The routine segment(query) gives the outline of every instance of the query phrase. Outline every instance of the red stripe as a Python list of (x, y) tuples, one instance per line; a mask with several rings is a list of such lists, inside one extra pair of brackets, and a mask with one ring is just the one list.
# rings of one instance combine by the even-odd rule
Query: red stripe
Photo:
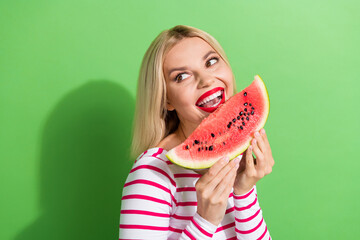
[(265, 235), (267, 232), (267, 227), (265, 224), (265, 231), (263, 233), (257, 240), (261, 240)]
[(171, 216), (173, 217), (173, 218), (181, 220), (190, 220), (194, 217), (192, 216), (180, 216), (175, 214)]
[(165, 176), (171, 181), (172, 185), (176, 187), (176, 182), (164, 171), (163, 170), (153, 166), (149, 165), (141, 165), (137, 167), (132, 169), (130, 172), (131, 173), (140, 169), (148, 169), (153, 170), (160, 173)]
[(125, 229), (136, 229), (149, 230), (166, 231), (170, 230), (171, 231), (175, 232), (182, 233), (182, 231), (183, 230), (170, 227), (161, 227), (157, 226), (139, 225), (130, 225), (120, 224), (120, 228)]
[(181, 233), (182, 233), (182, 230), (181, 229), (177, 229), (170, 226), (169, 225), (169, 230), (174, 232)]
[(189, 177), (193, 177), (195, 178), (203, 176), (200, 174), (185, 173), (184, 173), (180, 174), (174, 174), (174, 177), (177, 178), (181, 178), (185, 177), (183, 178)]
[(144, 225), (130, 225), (120, 224), (120, 228), (125, 229), (136, 229), (149, 230), (164, 231), (168, 231), (169, 229), (169, 227), (150, 226)]
[(171, 216), (168, 214), (158, 213), (149, 211), (137, 210), (121, 210), (120, 214), (134, 214), (145, 215), (157, 217), (163, 217), (168, 218)]
[(142, 153), (140, 157), (136, 160), (135, 159), (135, 163), (143, 157), (147, 152), (147, 150), (143, 153)]
[(189, 233), (191, 232), (188, 232), (185, 228), (184, 233), (192, 240), (196, 240), (196, 238)]
[(151, 197), (144, 195), (135, 194), (131, 195), (127, 195), (122, 197), (122, 200), (131, 199), (137, 199), (146, 200), (159, 203), (163, 204), (168, 205), (171, 207), (171, 203), (168, 202), (161, 199), (153, 198), (155, 197)]
[(229, 198), (233, 197), (233, 193), (230, 193), (229, 196)]
[(260, 208), (255, 214), (247, 218), (241, 219), (239, 219), (235, 217), (235, 220), (238, 222), (247, 222), (253, 219), (260, 213)]
[(141, 179), (137, 179), (139, 180), (136, 180), (129, 182), (124, 185), (124, 188), (130, 185), (137, 184), (144, 184), (152, 186), (160, 189), (170, 194), (171, 197), (174, 202), (176, 203), (176, 199), (175, 198), (172, 194), (170, 190), (170, 189), (167, 188), (157, 183), (147, 180)]
[(161, 148), (159, 148), (157, 152), (152, 155), (154, 157), (156, 157), (163, 152), (163, 149)]
[(235, 231), (241, 234), (247, 234), (251, 233), (255, 231), (260, 227), (263, 222), (263, 217), (257, 226), (256, 225), (253, 229), (242, 231), (243, 230), (239, 230), (235, 228)]
[(176, 191), (177, 192), (192, 191), (196, 191), (195, 187), (184, 187), (182, 188), (177, 188)]
[(179, 202), (178, 201), (177, 206), (197, 206), (197, 202)]
[(155, 157), (156, 159), (161, 160), (161, 161), (166, 163), (168, 165), (174, 164), (172, 162), (168, 161), (165, 160), (157, 157)]
[(254, 187), (251, 191), (244, 195), (240, 195), (238, 196), (234, 195), (234, 198), (237, 199), (244, 199), (248, 197), (254, 190)]
[(231, 238), (225, 239), (228, 240), (237, 240), (237, 237), (236, 236)]
[(197, 228), (200, 232), (209, 237), (211, 237), (214, 235), (208, 232), (204, 229), (193, 219), (191, 221)]
[(233, 207), (228, 209), (227, 209), (225, 213), (226, 214), (227, 214), (234, 211), (236, 209)]
[(257, 198), (255, 198), (255, 200), (247, 206), (238, 208), (236, 207), (235, 206), (235, 210), (240, 211), (242, 211), (250, 208), (254, 205), (256, 204), (257, 200)]
[(222, 226), (218, 228), (217, 228), (216, 232), (223, 231), (221, 230), (226, 230), (227, 229), (235, 226), (235, 222), (232, 222), (232, 223)]
[(171, 194), (171, 193), (170, 189), (167, 188), (159, 184), (152, 181), (141, 179), (137, 179), (139, 180), (136, 180), (129, 182), (124, 185), (124, 188), (130, 185), (137, 184), (143, 184), (152, 186), (160, 189)]

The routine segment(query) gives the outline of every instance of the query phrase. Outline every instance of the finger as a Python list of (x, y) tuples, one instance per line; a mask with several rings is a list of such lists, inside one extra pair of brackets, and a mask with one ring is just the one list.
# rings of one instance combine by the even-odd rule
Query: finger
[(254, 159), (252, 154), (253, 152), (253, 147), (251, 144), (247, 150), (246, 155), (246, 170), (251, 170), (255, 169), (254, 163)]
[(269, 152), (271, 153), (271, 149), (270, 144), (268, 140), (267, 135), (265, 131), (265, 129), (261, 129), (260, 131), (260, 135), (261, 134), (265, 144), (267, 147)]
[(229, 174), (230, 171), (233, 170), (237, 163), (238, 164), (240, 160), (240, 159), (237, 158), (233, 160), (235, 161), (231, 161), (222, 168), (217, 174), (207, 185), (209, 189), (215, 189), (226, 175)]
[(254, 135), (257, 142), (257, 144), (263, 154), (265, 154), (267, 152), (267, 148), (264, 142), (263, 138), (259, 132), (255, 132), (255, 134)]
[(252, 143), (253, 151), (256, 157), (256, 164), (257, 168), (263, 168), (265, 167), (264, 156), (259, 147), (258, 146), (256, 139), (253, 139)]
[(229, 161), (229, 157), (225, 156), (218, 161), (203, 175), (202, 180), (203, 181), (208, 182), (212, 180), (218, 173)]
[(239, 163), (237, 163), (226, 176), (224, 176), (214, 190), (213, 194), (221, 198), (224, 197), (224, 198), (228, 198), (230, 192), (234, 184), (235, 179), (237, 174), (237, 170), (239, 167)]
[(241, 172), (245, 169), (246, 165), (246, 157), (247, 153), (249, 150), (247, 149), (246, 151), (242, 153), (241, 157), (239, 156), (237, 157), (241, 158), (240, 163), (240, 165), (238, 169), (238, 172)]

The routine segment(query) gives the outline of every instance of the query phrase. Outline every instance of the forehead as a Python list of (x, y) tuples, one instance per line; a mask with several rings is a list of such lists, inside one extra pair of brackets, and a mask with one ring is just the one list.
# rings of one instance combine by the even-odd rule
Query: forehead
[(203, 56), (211, 50), (214, 50), (206, 41), (199, 37), (192, 37), (190, 38), (185, 38), (181, 40), (171, 48), (169, 52), (165, 55), (164, 62), (163, 66), (165, 71), (169, 71), (172, 67), (185, 66), (189, 65), (190, 61), (199, 61), (199, 58), (203, 59)]

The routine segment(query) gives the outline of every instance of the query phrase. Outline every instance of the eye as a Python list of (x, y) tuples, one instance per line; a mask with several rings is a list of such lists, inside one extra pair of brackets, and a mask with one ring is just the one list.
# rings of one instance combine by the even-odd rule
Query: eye
[(179, 82), (185, 79), (186, 78), (184, 78), (180, 76), (186, 75), (190, 75), (185, 73), (181, 73), (177, 75), (174, 79), (175, 82)]
[[(218, 58), (216, 57), (214, 57), (212, 58), (206, 62), (206, 66), (208, 67), (214, 64), (218, 61)], [(209, 65), (207, 64), (211, 62), (215, 62), (214, 63)]]

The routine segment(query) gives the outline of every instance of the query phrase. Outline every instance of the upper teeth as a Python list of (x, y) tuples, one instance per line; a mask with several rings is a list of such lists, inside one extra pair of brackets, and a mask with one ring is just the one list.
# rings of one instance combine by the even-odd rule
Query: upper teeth
[(207, 97), (200, 102), (199, 101), (198, 105), (202, 105), (212, 100), (221, 95), (222, 95), (222, 92), (224, 91), (220, 90), (219, 91)]

